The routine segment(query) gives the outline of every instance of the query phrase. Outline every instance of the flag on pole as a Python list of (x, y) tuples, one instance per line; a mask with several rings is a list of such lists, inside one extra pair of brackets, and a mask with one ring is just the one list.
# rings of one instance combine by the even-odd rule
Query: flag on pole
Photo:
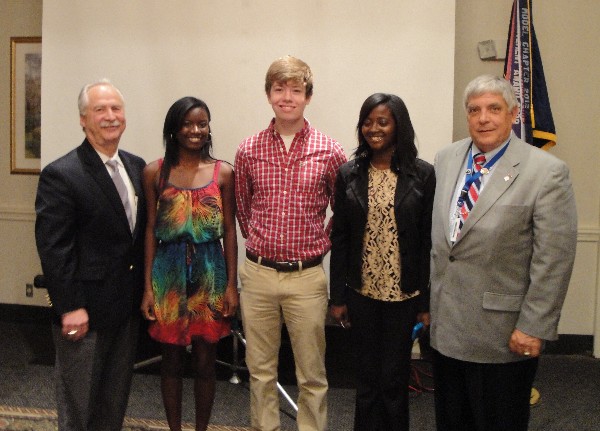
[(520, 105), (520, 112), (513, 127), (514, 133), (526, 142), (539, 148), (548, 149), (556, 145), (556, 133), (549, 101), (541, 59), (532, 20), (532, 0), (514, 0), (510, 22), (504, 71), (504, 76), (512, 85)]

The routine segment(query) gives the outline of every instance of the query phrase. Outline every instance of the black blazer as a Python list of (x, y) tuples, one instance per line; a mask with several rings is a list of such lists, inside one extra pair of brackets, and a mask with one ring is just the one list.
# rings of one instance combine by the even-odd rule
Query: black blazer
[[(367, 222), (368, 202), (368, 163), (366, 159), (356, 158), (341, 166), (336, 180), (333, 223), (331, 236), (332, 246), (330, 264), (330, 289), (331, 303), (335, 305), (345, 305), (348, 289), (360, 290), (362, 282), (361, 273), (364, 231)], [(395, 216), (397, 225), (401, 258), (401, 290), (408, 293), (420, 290), (420, 311), (428, 310), (429, 297), (428, 293), (431, 239), (431, 226), (432, 210), (435, 187), (435, 177), (433, 165), (417, 158), (414, 172), (399, 172), (394, 199)]]
[(35, 227), (36, 243), (53, 309), (58, 320), (63, 313), (84, 307), (88, 312), (90, 329), (104, 328), (117, 326), (138, 309), (143, 291), (143, 246), (146, 214), (141, 172), (146, 164), (142, 158), (120, 150), (119, 155), (133, 184), (137, 198), (137, 219), (134, 233), (130, 232), (126, 215), (115, 186), (100, 157), (86, 139), (82, 145), (45, 167), (40, 176), (35, 205), (37, 217)]

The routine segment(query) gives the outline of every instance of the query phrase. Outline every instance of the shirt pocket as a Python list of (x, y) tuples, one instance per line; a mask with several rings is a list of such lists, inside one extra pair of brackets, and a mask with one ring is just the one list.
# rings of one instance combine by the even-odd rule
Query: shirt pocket
[(313, 195), (323, 190), (326, 164), (320, 161), (308, 160), (302, 160), (297, 162), (293, 169), (293, 176), (292, 180), (293, 184), (293, 191), (302, 195)]

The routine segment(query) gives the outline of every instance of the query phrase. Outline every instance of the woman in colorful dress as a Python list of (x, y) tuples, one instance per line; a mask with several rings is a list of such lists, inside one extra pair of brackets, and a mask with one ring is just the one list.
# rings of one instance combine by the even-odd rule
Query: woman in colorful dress
[(161, 388), (168, 424), (172, 431), (181, 430), (182, 384), (186, 347), (191, 345), (196, 415), (196, 430), (206, 430), (210, 419), (216, 386), (215, 366), (217, 341), (230, 333), (230, 318), (235, 315), (238, 306), (237, 277), (237, 242), (235, 222), (234, 172), (231, 165), (211, 157), (212, 141), (210, 127), (210, 110), (204, 102), (193, 97), (184, 97), (173, 104), (166, 115), (163, 131), (165, 158), (150, 163), (144, 170), (144, 183), (148, 212), (145, 261), (145, 288), (141, 313), (150, 321), (149, 330), (151, 337), (161, 343), (162, 356), (161, 371)]
[(431, 217), (435, 185), (434, 166), (417, 158), (415, 134), (407, 108), (399, 96), (377, 93), (367, 98), (361, 107), (357, 128), (359, 143), (352, 160), (341, 166), (336, 180), (331, 253), (331, 316), (344, 327), (351, 327), (356, 363), (357, 386), (354, 431), (404, 431), (409, 429), (408, 392), (413, 327), (418, 320), (429, 325), (428, 304), (429, 258), (431, 246)]

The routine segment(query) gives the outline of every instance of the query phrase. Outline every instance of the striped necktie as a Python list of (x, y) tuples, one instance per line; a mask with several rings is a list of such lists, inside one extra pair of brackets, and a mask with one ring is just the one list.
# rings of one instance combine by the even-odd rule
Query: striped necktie
[[(481, 175), (470, 185), (467, 195), (464, 200), (464, 204), (460, 208), (460, 224), (459, 229), (461, 229), (475, 203), (478, 199), (481, 185)], [(473, 158), (473, 166), (475, 172), (479, 172), (482, 168), (486, 161), (485, 155), (482, 153), (477, 153)]]
[(108, 160), (106, 163), (109, 167), (111, 171), (111, 177), (114, 183), (122, 202), (129, 224), (131, 232), (133, 230), (133, 221), (131, 205), (130, 205), (127, 188), (123, 178), (119, 172), (118, 163), (116, 160)]

